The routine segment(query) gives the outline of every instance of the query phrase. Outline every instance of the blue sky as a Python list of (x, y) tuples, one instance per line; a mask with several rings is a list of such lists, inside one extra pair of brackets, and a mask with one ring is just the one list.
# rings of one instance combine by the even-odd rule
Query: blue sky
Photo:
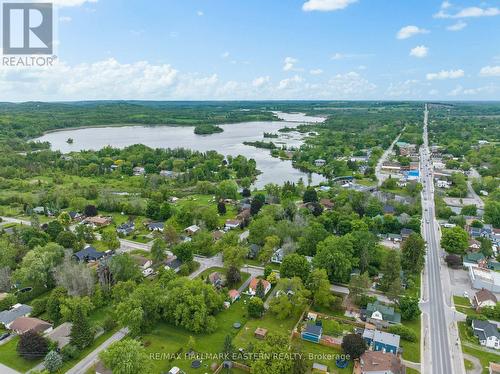
[(448, 2), (421, 0), (152, 0), (145, 1), (119, 0), (56, 0), (58, 6), (58, 66), (44, 69), (0, 67), (0, 85), (3, 100), (158, 99), (359, 99), (500, 100), (500, 8), (497, 1), (463, 0)]

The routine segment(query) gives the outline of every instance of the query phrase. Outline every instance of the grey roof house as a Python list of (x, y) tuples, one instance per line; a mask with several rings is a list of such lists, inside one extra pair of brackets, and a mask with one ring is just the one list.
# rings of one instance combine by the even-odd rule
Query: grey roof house
[(75, 253), (73, 255), (79, 262), (83, 261), (87, 262), (96, 261), (104, 257), (104, 253), (102, 252), (97, 251), (94, 247), (88, 246), (82, 250)]
[(7, 329), (18, 317), (24, 317), (29, 316), (32, 310), (31, 306), (23, 304), (16, 304), (9, 310), (5, 310), (0, 313), (0, 324), (3, 324)]

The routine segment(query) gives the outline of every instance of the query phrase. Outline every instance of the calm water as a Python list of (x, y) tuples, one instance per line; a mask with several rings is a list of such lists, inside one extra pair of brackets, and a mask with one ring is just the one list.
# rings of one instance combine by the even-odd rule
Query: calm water
[[(261, 140), (272, 141), (277, 144), (286, 144), (292, 146), (299, 146), (303, 143), (301, 134), (297, 133), (280, 134), (280, 138), (264, 139), (263, 132), (274, 132), (283, 127), (294, 127), (302, 123), (315, 123), (323, 121), (323, 118), (306, 116), (300, 113), (277, 113), (282, 122), (248, 122), (236, 124), (220, 125), (224, 129), (223, 133), (202, 136), (194, 134), (193, 127), (179, 127), (159, 126), (155, 127), (137, 126), (90, 128), (59, 131), (44, 135), (36, 140), (50, 142), (53, 150), (59, 150), (64, 153), (83, 150), (98, 150), (108, 145), (120, 148), (139, 143), (155, 148), (186, 148), (201, 151), (215, 150), (224, 155), (242, 155), (256, 160), (257, 167), (262, 173), (256, 181), (255, 186), (260, 188), (269, 183), (282, 184), (287, 181), (297, 182), (301, 178), (308, 184), (309, 175), (293, 168), (291, 161), (284, 161), (271, 157), (269, 150), (244, 145), (243, 141), (254, 141)], [(325, 179), (316, 173), (310, 176), (312, 184), (318, 184)], [(75, 141), (71, 145), (65, 141), (70, 137)]]

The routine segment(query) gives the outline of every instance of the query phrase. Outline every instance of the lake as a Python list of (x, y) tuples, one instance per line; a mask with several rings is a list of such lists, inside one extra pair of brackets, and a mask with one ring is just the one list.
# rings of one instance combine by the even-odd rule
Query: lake
[[(260, 188), (269, 183), (282, 184), (287, 181), (297, 182), (301, 177), (306, 185), (309, 179), (314, 186), (325, 180), (321, 175), (304, 173), (294, 168), (290, 160), (285, 161), (272, 157), (269, 150), (244, 145), (243, 141), (254, 141), (263, 140), (298, 147), (303, 143), (302, 134), (295, 132), (280, 134), (279, 138), (263, 139), (263, 132), (270, 132), (277, 133), (278, 129), (285, 127), (295, 127), (300, 124), (307, 123), (318, 123), (324, 121), (324, 118), (307, 116), (302, 113), (288, 113), (274, 112), (282, 121), (258, 122), (246, 122), (234, 124), (219, 125), (225, 132), (209, 135), (195, 135), (192, 126), (175, 127), (166, 125), (156, 126), (139, 126), (103, 127), (76, 129), (71, 129), (48, 133), (34, 140), (45, 142), (50, 142), (53, 150), (58, 150), (64, 153), (86, 150), (97, 150), (109, 145), (118, 148), (140, 143), (153, 148), (186, 148), (204, 152), (210, 150), (214, 150), (222, 154), (235, 156), (240, 155), (255, 159), (258, 169), (262, 172), (253, 186)], [(74, 139), (72, 145), (66, 142), (68, 138)]]

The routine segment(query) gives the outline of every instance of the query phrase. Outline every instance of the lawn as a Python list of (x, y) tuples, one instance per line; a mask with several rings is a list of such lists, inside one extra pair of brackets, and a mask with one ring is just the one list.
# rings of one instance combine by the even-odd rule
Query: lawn
[(14, 369), (21, 372), (25, 372), (31, 369), (39, 363), (42, 359), (31, 361), (33, 360), (27, 360), (19, 356), (17, 352), (17, 346), (19, 339), (18, 335), (8, 342), (0, 346), (0, 363), (1, 363)]
[[(194, 350), (200, 354), (217, 354), (223, 352), (224, 341), (227, 335), (234, 336), (238, 334), (238, 330), (234, 329), (233, 323), (240, 322), (244, 328), (247, 317), (246, 318), (247, 309), (243, 301), (239, 300), (233, 304), (230, 308), (219, 313), (216, 317), (218, 326), (215, 332), (210, 334), (203, 333), (199, 334), (195, 334), (183, 329), (169, 324), (163, 323), (158, 324), (152, 332), (143, 336), (143, 340), (147, 351), (152, 357), (155, 372), (159, 373), (167, 371), (172, 367), (176, 366), (189, 373), (204, 373), (208, 371), (206, 365), (210, 366), (214, 361), (221, 362), (218, 360), (203, 360), (203, 366), (199, 369), (190, 369), (191, 359), (184, 357), (188, 350), (187, 344), (191, 335), (195, 339)], [(181, 358), (167, 357), (168, 354), (172, 355), (177, 353), (181, 355)], [(161, 356), (157, 359), (151, 355), (159, 353)]]
[[(217, 267), (212, 267), (205, 270), (201, 273), (199, 274), (197, 278), (199, 278), (203, 280), (207, 279), (207, 278), (210, 274), (214, 272), (218, 272), (223, 275), (227, 274), (226, 273), (226, 269), (225, 268)], [(231, 288), (238, 289), (250, 276), (250, 274), (245, 272), (240, 272), (241, 276), (241, 281), (231, 287)]]
[(412, 368), (406, 367), (406, 374), (418, 374), (421, 373), (417, 370)]
[(353, 372), (353, 364), (352, 360), (347, 367), (343, 369), (337, 368), (335, 364), (336, 359), (342, 356), (343, 354), (340, 348), (329, 347), (317, 344), (311, 342), (307, 342), (297, 338), (295, 342), (299, 344), (302, 350), (302, 352), (305, 356), (308, 363), (308, 367), (311, 368), (313, 363), (319, 363), (325, 365), (327, 365), (330, 373), (339, 374), (349, 374)]
[(421, 328), (421, 323), (420, 318), (416, 320), (409, 322), (404, 322), (404, 326), (405, 326), (413, 330), (417, 335), (417, 342), (409, 342), (405, 340), (401, 339), (400, 344), (401, 348), (403, 348), (403, 358), (409, 361), (419, 363), (420, 361), (420, 350)]
[(474, 364), (470, 361), (466, 359), (464, 359), (464, 364), (467, 371), (472, 370), (474, 368)]
[[(298, 311), (290, 317), (284, 320), (279, 320), (269, 311), (261, 318), (253, 318), (247, 321), (246, 325), (241, 330), (234, 340), (234, 345), (238, 348), (242, 347), (243, 348), (247, 347), (250, 342), (254, 344), (259, 341), (259, 340), (254, 337), (255, 330), (259, 327), (267, 329), (269, 333), (280, 333), (289, 336), (299, 319), (302, 311)], [(243, 298), (243, 301), (247, 298)]]

